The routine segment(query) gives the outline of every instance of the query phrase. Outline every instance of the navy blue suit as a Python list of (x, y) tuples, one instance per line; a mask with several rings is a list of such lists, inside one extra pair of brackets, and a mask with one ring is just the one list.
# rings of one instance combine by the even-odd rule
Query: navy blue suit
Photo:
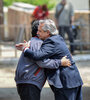
[[(72, 89), (77, 87), (82, 86), (83, 83), (77, 68), (74, 61), (73, 60), (69, 51), (69, 50), (66, 45), (63, 39), (60, 35), (56, 35), (52, 36), (46, 39), (43, 43), (40, 49), (41, 50), (39, 50), (36, 52), (34, 52), (29, 49), (26, 50), (24, 54), (25, 56), (31, 58), (29, 59), (39, 60), (46, 59), (44, 58), (60, 59), (64, 56), (68, 56), (66, 57), (69, 58), (71, 62), (71, 66), (69, 67), (63, 67), (61, 66), (57, 69), (46, 69), (46, 73), (48, 81), (50, 85), (56, 87), (54, 88), (63, 89), (61, 88), (66, 89)], [(77, 99), (63, 99), (63, 98), (60, 100), (79, 100)], [(83, 99), (78, 99), (81, 100)]]

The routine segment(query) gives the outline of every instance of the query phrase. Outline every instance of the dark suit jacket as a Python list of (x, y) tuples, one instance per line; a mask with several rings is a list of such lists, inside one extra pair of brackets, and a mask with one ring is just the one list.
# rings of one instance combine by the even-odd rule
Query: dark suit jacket
[(40, 49), (41, 50), (39, 50), (36, 52), (30, 51), (32, 50), (27, 49), (24, 54), (25, 56), (31, 58), (29, 59), (40, 60), (47, 58), (57, 59), (61, 59), (63, 56), (67, 56), (67, 58), (69, 58), (71, 62), (71, 66), (69, 67), (63, 67), (61, 66), (57, 69), (46, 69), (46, 73), (48, 81), (50, 85), (53, 85), (58, 88), (72, 88), (77, 87), (83, 84), (83, 83), (78, 70), (76, 66), (74, 61), (73, 60), (69, 51), (63, 39), (60, 35), (56, 35), (52, 36), (46, 39), (43, 43)]

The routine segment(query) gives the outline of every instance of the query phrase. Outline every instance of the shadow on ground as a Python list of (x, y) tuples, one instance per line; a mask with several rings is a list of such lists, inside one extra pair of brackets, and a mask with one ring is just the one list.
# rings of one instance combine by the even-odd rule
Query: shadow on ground
[[(20, 100), (18, 95), (17, 92), (16, 88), (0, 88), (0, 100)], [(54, 100), (54, 96), (50, 88), (43, 88), (42, 92), (41, 93), (41, 100)], [(83, 100), (90, 100), (90, 87), (83, 87)]]

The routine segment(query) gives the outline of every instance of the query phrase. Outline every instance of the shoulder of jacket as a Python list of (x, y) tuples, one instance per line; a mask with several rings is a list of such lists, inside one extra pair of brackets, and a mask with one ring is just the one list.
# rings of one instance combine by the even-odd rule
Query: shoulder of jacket
[(42, 40), (36, 37), (32, 37), (31, 40), (31, 41), (35, 41), (44, 42)]
[(53, 43), (51, 44), (56, 43), (56, 39), (58, 39), (58, 36), (51, 36), (51, 37), (45, 40), (44, 43)]
[(49, 38), (44, 41), (46, 42), (53, 42), (53, 37), (52, 36), (50, 37)]

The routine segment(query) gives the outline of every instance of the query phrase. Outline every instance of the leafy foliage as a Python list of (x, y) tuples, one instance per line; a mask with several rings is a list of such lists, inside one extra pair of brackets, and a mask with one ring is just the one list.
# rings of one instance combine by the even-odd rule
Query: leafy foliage
[(4, 2), (4, 6), (7, 6), (12, 5), (13, 2), (21, 2), (28, 3), (34, 5), (40, 5), (47, 4), (48, 9), (52, 9), (55, 5), (56, 4), (56, 0), (3, 0)]

